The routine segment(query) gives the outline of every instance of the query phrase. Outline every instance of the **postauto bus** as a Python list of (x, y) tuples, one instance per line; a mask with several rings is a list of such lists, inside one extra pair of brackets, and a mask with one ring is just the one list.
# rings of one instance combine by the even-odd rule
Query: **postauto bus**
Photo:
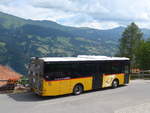
[(72, 93), (76, 95), (78, 95), (85, 91), (109, 87), (115, 88), (119, 86), (120, 85), (124, 85), (129, 83), (130, 62), (129, 58), (121, 57), (117, 57), (97, 56), (92, 56), (80, 55), (76, 57), (54, 57), (36, 58), (32, 58), (29, 67), (29, 76), (30, 86), (33, 92), (34, 92), (39, 95), (44, 96), (52, 96), (68, 94)]

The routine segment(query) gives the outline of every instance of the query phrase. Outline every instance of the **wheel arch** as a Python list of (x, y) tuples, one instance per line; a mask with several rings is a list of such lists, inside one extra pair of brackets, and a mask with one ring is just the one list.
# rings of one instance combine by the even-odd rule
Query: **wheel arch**
[(114, 83), (112, 82), (116, 80), (118, 83), (119, 86), (119, 80), (120, 79), (116, 78), (111, 82)]
[(84, 92), (84, 85), (81, 83), (76, 83), (73, 87), (72, 92), (77, 85), (78, 85), (82, 86)]

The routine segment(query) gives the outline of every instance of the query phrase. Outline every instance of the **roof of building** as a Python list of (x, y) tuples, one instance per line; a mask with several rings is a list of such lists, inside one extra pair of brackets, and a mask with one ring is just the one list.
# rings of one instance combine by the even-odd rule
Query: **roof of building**
[(16, 80), (20, 79), (20, 78), (22, 75), (14, 71), (8, 67), (0, 65), (0, 80)]
[(79, 55), (76, 57), (48, 57), (38, 58), (44, 61), (45, 62), (52, 62), (67, 61), (98, 61), (113, 60), (129, 60), (129, 58), (123, 57), (115, 57), (101, 56), (96, 56), (92, 55), (94, 56), (90, 55)]

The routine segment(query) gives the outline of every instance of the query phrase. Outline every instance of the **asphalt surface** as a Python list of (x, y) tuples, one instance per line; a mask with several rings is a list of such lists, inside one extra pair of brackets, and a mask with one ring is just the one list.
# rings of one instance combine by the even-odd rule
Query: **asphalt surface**
[(150, 113), (150, 80), (136, 80), (131, 82), (129, 85), (120, 87), (115, 89), (111, 89), (109, 88), (96, 91), (87, 92), (83, 94), (77, 96), (69, 95), (54, 97), (39, 97), (32, 93), (14, 94), (0, 94), (0, 113)]

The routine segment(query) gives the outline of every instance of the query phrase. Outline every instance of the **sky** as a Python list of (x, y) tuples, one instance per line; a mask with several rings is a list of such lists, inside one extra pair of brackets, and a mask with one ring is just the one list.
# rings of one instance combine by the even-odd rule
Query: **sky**
[(69, 26), (82, 27), (89, 27), (99, 29), (110, 29), (116, 27), (129, 25), (131, 22), (135, 22), (139, 27), (144, 28), (150, 28), (150, 0), (0, 0), (0, 11), (6, 13), (10, 14), (27, 19), (40, 20), (47, 20), (54, 21), (60, 24)]

